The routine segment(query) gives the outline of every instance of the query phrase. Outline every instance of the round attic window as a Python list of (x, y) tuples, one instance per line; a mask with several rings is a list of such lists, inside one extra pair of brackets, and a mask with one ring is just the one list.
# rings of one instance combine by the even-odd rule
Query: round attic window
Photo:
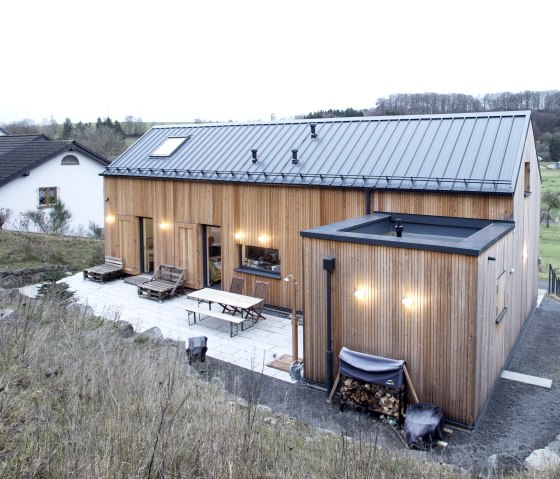
[(74, 155), (67, 155), (62, 159), (61, 164), (62, 165), (79, 165), (79, 161), (77, 157)]

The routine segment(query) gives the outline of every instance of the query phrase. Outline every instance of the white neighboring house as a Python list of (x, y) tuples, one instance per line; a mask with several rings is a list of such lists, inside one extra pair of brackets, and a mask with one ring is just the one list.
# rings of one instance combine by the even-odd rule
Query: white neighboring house
[(45, 135), (9, 135), (0, 137), (0, 207), (12, 209), (13, 214), (5, 229), (16, 229), (20, 213), (31, 210), (52, 208), (59, 199), (72, 214), (70, 226), (72, 232), (87, 231), (90, 220), (101, 227), (104, 223), (103, 179), (99, 174), (111, 162), (74, 141), (53, 140)]

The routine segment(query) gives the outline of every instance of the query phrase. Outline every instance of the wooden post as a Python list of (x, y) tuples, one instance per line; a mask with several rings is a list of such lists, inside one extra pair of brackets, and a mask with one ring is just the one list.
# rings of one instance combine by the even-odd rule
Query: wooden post
[(415, 403), (419, 403), (419, 400), (416, 393), (410, 377), (408, 371), (405, 364), (404, 366), (403, 364), (403, 368), (406, 379), (410, 387), (413, 399), (414, 399)]
[(333, 386), (328, 397), (326, 401), (328, 405), (332, 403), (332, 399), (337, 388), (340, 378), (340, 373), (338, 373)]
[(295, 279), (296, 278), (292, 278), (292, 338), (292, 361), (297, 363), (299, 358), (298, 357), (298, 325), (296, 309), (296, 300), (297, 298), (296, 293), (297, 283)]

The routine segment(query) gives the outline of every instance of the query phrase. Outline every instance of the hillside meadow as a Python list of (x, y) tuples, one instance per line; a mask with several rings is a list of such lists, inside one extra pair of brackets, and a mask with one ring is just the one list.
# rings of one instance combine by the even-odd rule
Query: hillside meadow
[[(103, 320), (82, 311), (69, 312), (60, 301), (35, 300), (4, 291), (0, 296), (0, 308), (12, 308), (17, 314), (0, 322), (0, 478), (326, 478), (449, 479), (477, 476), (439, 463), (430, 453), (412, 454), (404, 450), (388, 450), (377, 445), (314, 429), (303, 422), (258, 407), (256, 403), (240, 401), (237, 394), (228, 395), (218, 384), (204, 381), (187, 366), (184, 353), (172, 342), (155, 343), (141, 335), (127, 334), (121, 323)], [(505, 477), (520, 479), (558, 477), (553, 470), (550, 474), (522, 472)]]

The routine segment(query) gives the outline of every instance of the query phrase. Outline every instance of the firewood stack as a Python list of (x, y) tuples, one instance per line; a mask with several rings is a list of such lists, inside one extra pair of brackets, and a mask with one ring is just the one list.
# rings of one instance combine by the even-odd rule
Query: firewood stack
[(400, 408), (399, 389), (393, 388), (387, 388), (383, 386), (370, 383), (366, 383), (352, 378), (345, 378), (342, 384), (340, 391), (341, 407), (343, 403), (348, 402), (355, 406), (363, 407), (369, 410), (397, 418), (400, 417)]

